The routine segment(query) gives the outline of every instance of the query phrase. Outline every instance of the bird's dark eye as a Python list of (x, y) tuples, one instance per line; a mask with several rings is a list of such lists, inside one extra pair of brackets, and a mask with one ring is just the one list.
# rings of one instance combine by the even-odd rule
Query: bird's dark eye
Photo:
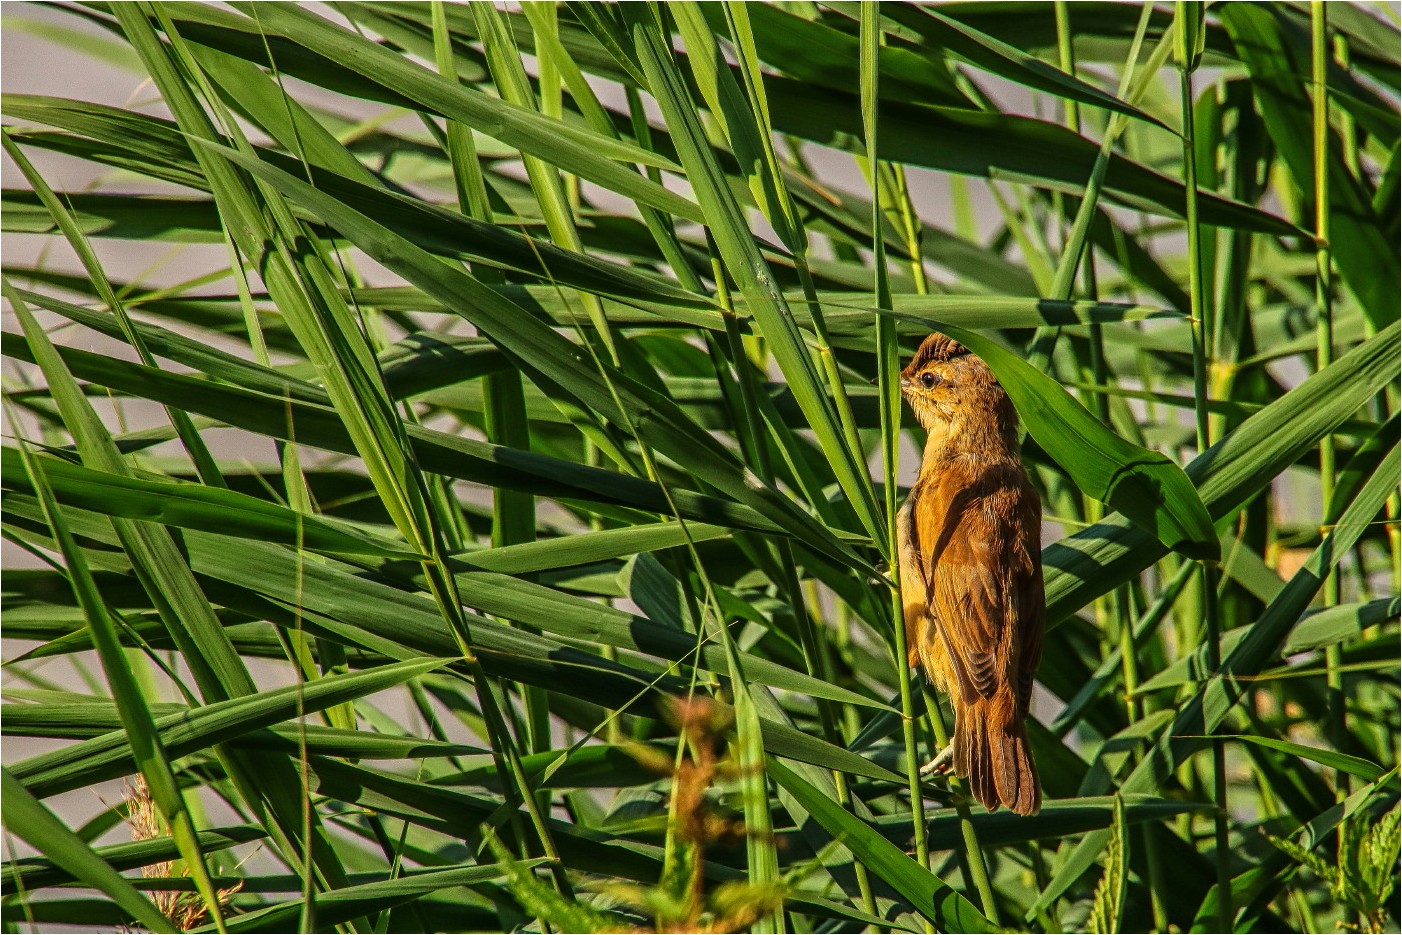
[(927, 371), (921, 374), (920, 379), (922, 386), (926, 389), (932, 389), (937, 385), (942, 382), (942, 378), (935, 374)]

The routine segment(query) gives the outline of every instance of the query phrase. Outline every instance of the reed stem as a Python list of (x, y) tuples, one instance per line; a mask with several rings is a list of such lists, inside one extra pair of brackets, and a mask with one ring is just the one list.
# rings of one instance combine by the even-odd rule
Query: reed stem
[[(1311, 64), (1313, 119), (1314, 192), (1316, 263), (1316, 370), (1323, 370), (1334, 361), (1334, 349), (1329, 201), (1329, 113), (1326, 82), (1328, 61), (1327, 10), (1322, 2), (1315, 0), (1310, 4), (1312, 49)], [(1341, 671), (1341, 645), (1336, 642), (1326, 647), (1326, 698), (1330, 741), (1338, 752), (1347, 752), (1346, 702)], [(1332, 499), (1335, 485), (1336, 455), (1333, 434), (1326, 434), (1319, 442), (1319, 480), (1321, 502), (1326, 510)], [(1326, 607), (1338, 605), (1340, 597), (1340, 580), (1332, 565), (1323, 584), (1323, 602)], [(1336, 772), (1336, 792), (1341, 800), (1349, 794), (1349, 774), (1341, 770)]]
[[(1200, 53), (1196, 46), (1203, 24), (1199, 17), (1202, 11), (1189, 3), (1178, 0), (1175, 10), (1175, 48), (1178, 67), (1181, 111), (1182, 156), (1185, 179), (1193, 369), (1197, 450), (1200, 454), (1210, 447), (1209, 393), (1206, 336), (1212, 333), (1212, 314), (1204, 293), (1202, 232), (1199, 220), (1197, 164), (1195, 137), (1193, 68)], [(1218, 891), (1218, 925), (1223, 932), (1231, 932), (1235, 913), (1231, 893), (1229, 806), (1224, 740), (1215, 737), (1212, 743), (1212, 795), (1216, 807), (1214, 815), (1214, 854)], [(1218, 568), (1215, 562), (1203, 562), (1200, 589), (1209, 671), (1216, 674), (1221, 665), (1217, 592)]]

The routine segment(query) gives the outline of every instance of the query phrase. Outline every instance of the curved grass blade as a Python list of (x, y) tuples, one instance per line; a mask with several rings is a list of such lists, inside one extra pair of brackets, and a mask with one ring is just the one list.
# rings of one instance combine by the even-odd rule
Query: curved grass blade
[[(664, 279), (627, 266), (611, 263), (493, 224), (391, 190), (376, 182), (316, 165), (299, 163), (272, 149), (254, 147), (260, 159), (313, 182), (319, 188), (434, 253), (465, 258), (637, 304), (656, 311), (673, 310), (708, 328), (723, 328), (713, 302)], [(108, 144), (108, 162), (113, 151), (127, 153), (126, 167), (165, 167), (168, 179), (208, 191), (209, 186), (186, 139), (171, 121), (104, 105), (43, 96), (10, 94), (0, 98), (5, 114), (69, 130)], [(211, 202), (160, 197), (73, 193), (74, 203), (89, 226), (99, 225), (107, 236), (130, 235), (152, 228), (167, 229), (181, 239), (222, 241), (218, 214)], [(6, 224), (32, 230), (42, 222), (42, 215), (24, 210), (31, 198), (21, 191), (5, 196), (18, 211), (6, 211)], [(62, 150), (53, 137), (29, 141)]]
[[(1027, 87), (1131, 117), (1171, 132), (1171, 128), (1150, 114), (1119, 98), (1052, 66), (1014, 46), (945, 15), (938, 9), (897, 4), (885, 13), (895, 21), (919, 30), (925, 37), (979, 68)], [(927, 20), (915, 26), (912, 20)]]
[[(108, 474), (52, 458), (35, 459), (53, 489), (58, 502), (116, 516), (240, 537), (302, 545), (314, 550), (416, 560), (422, 557), (401, 545), (330, 518), (306, 515), (227, 489), (191, 484), (157, 481)], [(0, 470), (4, 471), (6, 489), (33, 493), (34, 485), (20, 469), (18, 450), (7, 447), (0, 449)]]
[[(0, 891), (7, 895), (73, 882), (78, 878), (46, 857), (11, 857), (0, 874)], [(173, 839), (167, 836), (93, 848), (93, 854), (116, 871), (129, 870), (177, 859), (181, 854)], [(250, 824), (209, 829), (198, 833), (197, 841), (201, 851), (207, 854), (265, 838), (268, 834), (262, 829)]]
[[(1213, 520), (1229, 515), (1315, 446), (1321, 436), (1349, 420), (1380, 389), (1396, 379), (1402, 365), (1395, 351), (1401, 327), (1395, 323), (1247, 419), (1185, 468)], [(1112, 517), (1044, 548), (1049, 626), (1055, 627), (1069, 615), (1157, 561), (1166, 550), (1147, 533), (1123, 518)]]
[[(1258, 745), (1320, 764), (1329, 768), (1346, 772), (1370, 782), (1376, 781), (1388, 772), (1373, 762), (1325, 748), (1319, 748), (1263, 736), (1239, 734), (1214, 735), (1222, 740), (1237, 741)], [(1188, 739), (1206, 739), (1199, 736)]]
[[(318, 893), (311, 916), (320, 931), (386, 911), (428, 893), (459, 887), (493, 882), (507, 875), (508, 869), (502, 864), (487, 864), (453, 868), (406, 872), (401, 876), (383, 881), (353, 885)], [(228, 932), (286, 932), (303, 918), (304, 901), (298, 898), (231, 917), (228, 921)], [(549, 864), (547, 859), (530, 859), (518, 862), (516, 867), (531, 868)], [(213, 931), (208, 926), (192, 930), (199, 932)]]
[(1281, 651), (1284, 657), (1321, 648), (1334, 643), (1343, 642), (1362, 635), (1367, 628), (1398, 620), (1402, 609), (1402, 599), (1394, 596), (1365, 602), (1337, 605), (1305, 616), (1286, 639)]
[[(277, 725), (243, 734), (227, 742), (235, 746), (271, 750), (298, 755), (304, 750), (307, 754), (358, 759), (420, 759), (442, 757), (464, 757), (484, 753), (481, 747), (312, 724), (298, 724), (294, 726)], [(89, 739), (123, 727), (114, 707), (107, 704), (81, 703), (11, 704), (0, 707), (5, 719), (0, 731), (5, 735), (75, 739)], [(281, 655), (279, 648), (269, 654), (275, 659)], [(270, 640), (270, 652), (277, 640)]]
[(689, 541), (696, 543), (715, 540), (730, 535), (730, 529), (698, 523), (665, 522), (629, 526), (539, 540), (532, 542), (472, 551), (455, 556), (460, 562), (481, 570), (511, 575), (561, 568), (665, 549), (682, 547)]
[(993, 370), (1014, 403), (1029, 433), (1067, 472), (1082, 491), (1117, 510), (1170, 548), (1193, 558), (1216, 560), (1220, 557), (1220, 542), (1207, 510), (1186, 473), (1164, 455), (1133, 445), (1099, 421), (1052, 378), (1038, 371), (988, 337), (932, 321), (933, 325), (976, 352)]

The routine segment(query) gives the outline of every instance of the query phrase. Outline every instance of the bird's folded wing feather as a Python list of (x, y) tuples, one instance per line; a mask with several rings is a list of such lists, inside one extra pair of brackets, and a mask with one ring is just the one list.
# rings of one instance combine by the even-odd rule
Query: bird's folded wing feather
[(967, 703), (993, 696), (1001, 686), (1012, 685), (1024, 706), (1039, 653), (1044, 606), (1037, 552), (1040, 518), (1036, 495), (1024, 478), (993, 475), (973, 479), (951, 476), (923, 501), (913, 521), (923, 548), (930, 614), (944, 646), (961, 700)]

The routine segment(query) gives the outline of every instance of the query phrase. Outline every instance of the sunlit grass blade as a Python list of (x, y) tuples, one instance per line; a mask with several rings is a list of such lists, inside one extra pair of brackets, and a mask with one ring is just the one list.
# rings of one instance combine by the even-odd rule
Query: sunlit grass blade
[[(112, 515), (175, 526), (303, 545), (309, 548), (333, 552), (416, 559), (419, 555), (380, 536), (323, 517), (301, 517), (284, 508), (225, 489), (147, 480), (103, 473), (54, 459), (35, 459), (35, 470), (43, 472), (58, 501)], [(13, 473), (21, 466), (9, 447), (3, 453), (7, 489), (34, 492), (33, 478)]]
[[(203, 706), (187, 713), (155, 718), (154, 728), (161, 733), (161, 742), (174, 758), (209, 746), (226, 738), (296, 717), (305, 711), (313, 711), (378, 691), (445, 665), (445, 658), (428, 658), (382, 666), (371, 671), (324, 678), (301, 687), (282, 688)], [(11, 772), (28, 787), (45, 797), (130, 773), (135, 767), (124, 732), (114, 732), (19, 762)]]

